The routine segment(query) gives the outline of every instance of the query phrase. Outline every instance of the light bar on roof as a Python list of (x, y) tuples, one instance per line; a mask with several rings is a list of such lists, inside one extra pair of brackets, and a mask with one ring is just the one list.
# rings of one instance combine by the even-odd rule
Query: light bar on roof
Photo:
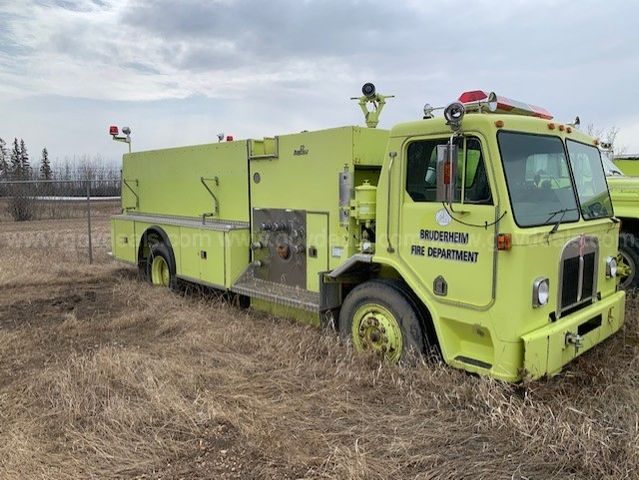
[[(496, 112), (530, 116), (551, 120), (554, 117), (546, 110), (544, 108), (510, 99), (502, 96), (497, 96), (497, 108)], [(470, 104), (488, 100), (488, 93), (480, 90), (466, 91), (459, 96), (459, 101), (464, 104)]]

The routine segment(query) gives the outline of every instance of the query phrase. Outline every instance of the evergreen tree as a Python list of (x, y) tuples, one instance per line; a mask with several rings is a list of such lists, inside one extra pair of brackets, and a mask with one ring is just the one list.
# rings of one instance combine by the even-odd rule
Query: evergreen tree
[(43, 180), (51, 180), (52, 176), (52, 172), (49, 159), (48, 158), (48, 152), (46, 148), (43, 148), (42, 153), (40, 169), (40, 173)]
[(22, 177), (22, 173), (21, 156), (20, 147), (17, 138), (14, 138), (13, 147), (10, 154), (10, 158), (9, 175), (14, 179)]
[(20, 160), (22, 171), (22, 175), (26, 178), (31, 172), (31, 165), (30, 167), (29, 157), (25, 143), (22, 138), (20, 141)]
[(5, 178), (9, 175), (8, 152), (6, 146), (6, 142), (0, 137), (0, 180)]

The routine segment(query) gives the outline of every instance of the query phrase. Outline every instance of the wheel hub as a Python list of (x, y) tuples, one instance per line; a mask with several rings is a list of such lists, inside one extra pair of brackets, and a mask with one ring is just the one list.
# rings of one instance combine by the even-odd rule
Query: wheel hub
[(629, 257), (622, 252), (620, 252), (617, 257), (617, 274), (620, 279), (620, 286), (624, 288), (628, 287), (633, 281), (634, 277), (636, 274), (636, 266), (630, 257)]
[(151, 271), (152, 284), (161, 286), (168, 287), (170, 282), (170, 271), (167, 263), (165, 259), (161, 256), (157, 256), (153, 259)]
[(397, 361), (401, 355), (402, 349), (402, 335), (400, 326), (395, 317), (386, 309), (380, 306), (370, 305), (359, 309), (356, 313), (353, 324), (353, 341), (354, 345), (357, 350), (363, 350), (372, 351), (377, 354), (392, 361)]

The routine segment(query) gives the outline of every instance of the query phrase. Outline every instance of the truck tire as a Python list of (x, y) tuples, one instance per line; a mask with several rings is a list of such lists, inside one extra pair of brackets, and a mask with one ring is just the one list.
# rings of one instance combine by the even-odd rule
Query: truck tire
[(146, 270), (148, 279), (153, 285), (165, 287), (175, 292), (177, 284), (176, 272), (171, 269), (171, 253), (168, 247), (163, 243), (157, 243), (151, 246), (149, 255), (147, 259), (147, 266)]
[(419, 311), (412, 298), (397, 283), (384, 280), (370, 280), (356, 287), (348, 294), (340, 310), (339, 321), (340, 338), (351, 343), (356, 351), (372, 351), (392, 362), (396, 362), (407, 359), (412, 355), (421, 355), (424, 351), (424, 332)]
[(631, 233), (623, 232), (619, 238), (619, 248), (618, 267), (621, 273), (621, 269), (627, 269), (628, 275), (620, 275), (620, 287), (627, 290), (639, 288), (639, 276), (636, 269), (639, 268), (639, 237)]

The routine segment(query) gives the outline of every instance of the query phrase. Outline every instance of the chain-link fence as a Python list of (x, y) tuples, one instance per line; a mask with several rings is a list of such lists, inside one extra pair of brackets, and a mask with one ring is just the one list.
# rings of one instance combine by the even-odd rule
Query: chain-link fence
[(109, 179), (107, 180), (22, 180), (0, 181), (0, 229), (4, 222), (30, 222), (50, 220), (75, 219), (86, 219), (87, 250), (89, 263), (93, 263), (92, 228), (92, 221), (99, 220), (103, 221), (120, 210), (121, 183), (119, 179)]

